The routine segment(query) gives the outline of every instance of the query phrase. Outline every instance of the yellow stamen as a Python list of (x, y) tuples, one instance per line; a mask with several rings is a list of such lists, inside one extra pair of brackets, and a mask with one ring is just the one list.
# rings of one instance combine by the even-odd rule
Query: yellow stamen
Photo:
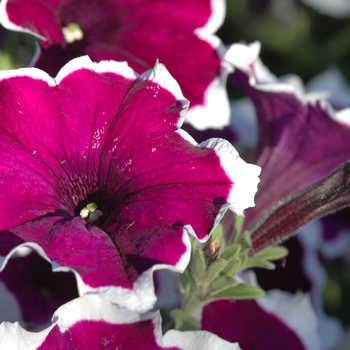
[(88, 222), (92, 224), (93, 223), (99, 220), (99, 218), (103, 216), (103, 212), (102, 211), (98, 209), (98, 207), (96, 203), (90, 202), (92, 203), (90, 203), (80, 211), (80, 216), (84, 218)]
[(83, 39), (83, 33), (80, 27), (77, 23), (69, 23), (67, 27), (63, 27), (62, 30), (65, 40), (68, 43), (72, 43)]

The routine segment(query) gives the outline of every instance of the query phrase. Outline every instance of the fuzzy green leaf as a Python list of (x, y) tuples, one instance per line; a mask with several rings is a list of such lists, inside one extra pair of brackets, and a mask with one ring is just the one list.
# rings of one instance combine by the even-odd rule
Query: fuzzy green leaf
[(212, 232), (211, 231), (210, 238), (211, 240), (216, 238), (219, 241), (217, 242), (221, 242), (222, 241), (223, 233), (222, 225), (220, 224), (218, 224)]
[(189, 269), (186, 269), (182, 275), (181, 273), (181, 281), (185, 291), (186, 298), (188, 298), (191, 296), (193, 289), (193, 279), (190, 273)]
[(240, 243), (242, 247), (242, 251), (246, 251), (250, 249), (252, 246), (252, 242), (250, 234), (245, 234), (240, 241)]
[(241, 267), (245, 267), (246, 263), (248, 259), (248, 256), (246, 254), (242, 254), (238, 256), (238, 257), (240, 261), (240, 265)]
[(211, 288), (213, 293), (214, 292), (215, 293), (222, 290), (223, 289), (227, 289), (227, 288), (236, 286), (238, 282), (236, 280), (233, 276), (223, 276), (219, 278), (212, 284)]
[(245, 284), (239, 284), (239, 285), (225, 289), (217, 293), (212, 295), (210, 298), (211, 300), (226, 299), (253, 299), (263, 297), (266, 293), (261, 289), (257, 287), (251, 285)]
[(193, 267), (194, 269), (193, 274), (196, 281), (198, 282), (202, 281), (204, 274), (206, 270), (206, 264), (203, 252), (199, 247), (195, 252), (194, 254)]
[(235, 217), (235, 221), (234, 228), (231, 239), (230, 240), (230, 244), (235, 243), (236, 243), (241, 235), (241, 233), (244, 221), (244, 217), (242, 216), (236, 215)]
[(206, 279), (209, 282), (214, 280), (223, 270), (226, 266), (227, 265), (227, 261), (223, 259), (218, 259), (211, 264), (207, 270)]
[(241, 265), (241, 260), (237, 258), (232, 258), (232, 259), (228, 261), (225, 268), (223, 269), (222, 274), (224, 275), (228, 275), (230, 276), (235, 274)]
[(221, 258), (226, 259), (230, 259), (235, 256), (240, 252), (241, 248), (242, 247), (238, 244), (234, 244), (234, 245), (228, 247), (224, 250), (221, 253)]
[(246, 262), (244, 267), (247, 268), (259, 267), (264, 268), (270, 270), (274, 270), (275, 268), (275, 264), (269, 261), (260, 259), (253, 256), (254, 257), (249, 257), (247, 261)]
[(280, 246), (270, 246), (260, 251), (253, 256), (256, 258), (258, 258), (262, 260), (276, 260), (281, 259), (287, 256), (288, 255), (288, 251), (287, 248)]

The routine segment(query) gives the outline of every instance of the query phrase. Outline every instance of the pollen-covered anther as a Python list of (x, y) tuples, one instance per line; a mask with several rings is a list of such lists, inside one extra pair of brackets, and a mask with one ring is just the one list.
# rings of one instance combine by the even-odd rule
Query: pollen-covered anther
[(63, 27), (62, 30), (65, 40), (68, 43), (72, 43), (83, 39), (83, 33), (80, 27), (77, 23), (71, 23), (66, 26), (68, 27)]
[(98, 208), (97, 204), (92, 202), (93, 203), (90, 203), (80, 211), (80, 216), (84, 218), (88, 222), (92, 224), (97, 222), (99, 219), (99, 218), (103, 216), (103, 212), (100, 210)]

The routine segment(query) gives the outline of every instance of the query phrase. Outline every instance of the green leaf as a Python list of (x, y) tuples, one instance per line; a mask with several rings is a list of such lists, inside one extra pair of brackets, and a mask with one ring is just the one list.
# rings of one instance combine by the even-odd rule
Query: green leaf
[(287, 256), (288, 255), (288, 251), (287, 248), (280, 246), (270, 246), (260, 251), (253, 256), (256, 258), (258, 258), (264, 260), (276, 260), (281, 259)]
[(221, 253), (220, 257), (224, 259), (230, 259), (235, 256), (240, 252), (241, 248), (242, 247), (238, 244), (234, 244), (234, 245), (228, 247), (224, 250)]
[(242, 254), (238, 256), (238, 257), (240, 261), (240, 267), (245, 267), (246, 263), (248, 259), (248, 256), (246, 254)]
[(222, 225), (220, 224), (218, 224), (212, 232), (211, 231), (210, 238), (211, 240), (216, 238), (219, 241), (217, 242), (222, 242), (223, 232)]
[(261, 289), (257, 287), (247, 284), (239, 284), (239, 285), (225, 289), (217, 293), (212, 295), (210, 298), (211, 300), (226, 299), (253, 299), (263, 297), (266, 293)]
[(173, 309), (170, 314), (175, 323), (175, 329), (183, 331), (198, 330), (200, 329), (200, 322), (196, 319), (182, 310), (178, 309)]
[(198, 249), (195, 251), (193, 264), (194, 270), (194, 276), (195, 280), (199, 283), (203, 280), (203, 277), (206, 270), (206, 264), (203, 252), (200, 248), (196, 248)]
[(228, 261), (226, 266), (222, 272), (223, 275), (228, 275), (230, 276), (235, 274), (241, 265), (241, 260), (237, 258), (232, 258), (232, 259)]
[(269, 261), (256, 258), (254, 255), (253, 257), (249, 257), (244, 266), (246, 268), (260, 267), (263, 268), (270, 270), (274, 270), (275, 268), (275, 264)]
[(250, 235), (251, 234), (246, 233), (242, 238), (240, 242), (240, 243), (242, 247), (242, 251), (246, 251), (250, 249), (252, 246), (252, 241)]
[(232, 236), (230, 239), (230, 244), (235, 243), (236, 243), (241, 235), (241, 233), (244, 221), (244, 217), (242, 216), (236, 215), (235, 218), (234, 230), (233, 231)]
[(205, 279), (210, 282), (211, 281), (213, 281), (223, 270), (226, 266), (227, 265), (227, 261), (223, 259), (218, 259), (211, 264), (207, 270), (207, 273)]
[(186, 269), (183, 274), (179, 275), (181, 276), (181, 281), (185, 291), (186, 298), (188, 298), (191, 296), (193, 289), (193, 279), (190, 273), (189, 269)]
[(229, 287), (233, 287), (238, 284), (237, 283), (236, 279), (232, 276), (223, 276), (219, 278), (212, 284), (211, 289), (211, 290), (214, 294), (223, 289), (227, 289)]

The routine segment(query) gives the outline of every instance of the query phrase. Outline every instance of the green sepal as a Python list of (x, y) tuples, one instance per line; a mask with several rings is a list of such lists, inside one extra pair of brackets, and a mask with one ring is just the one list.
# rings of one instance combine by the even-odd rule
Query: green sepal
[(215, 261), (208, 267), (206, 275), (206, 280), (210, 282), (211, 281), (212, 281), (223, 271), (227, 264), (227, 261), (223, 259), (219, 259)]
[(270, 270), (274, 270), (275, 268), (275, 264), (269, 261), (260, 259), (255, 256), (251, 257), (249, 257), (244, 266), (246, 269), (249, 268), (257, 267), (264, 268)]
[(200, 322), (196, 319), (190, 315), (188, 315), (185, 311), (178, 309), (173, 309), (170, 314), (175, 324), (175, 329), (182, 331), (200, 330)]
[(235, 256), (240, 252), (241, 248), (242, 247), (238, 244), (234, 244), (234, 245), (228, 247), (224, 250), (221, 253), (221, 258), (226, 259), (230, 259)]
[(212, 300), (225, 299), (253, 299), (263, 297), (266, 293), (261, 289), (257, 287), (247, 284), (239, 284), (236, 286), (227, 288), (215, 294), (211, 295), (210, 299)]
[(276, 260), (281, 259), (287, 256), (288, 255), (288, 251), (287, 248), (280, 246), (270, 246), (260, 251), (253, 256), (256, 258), (258, 258), (262, 260)]

